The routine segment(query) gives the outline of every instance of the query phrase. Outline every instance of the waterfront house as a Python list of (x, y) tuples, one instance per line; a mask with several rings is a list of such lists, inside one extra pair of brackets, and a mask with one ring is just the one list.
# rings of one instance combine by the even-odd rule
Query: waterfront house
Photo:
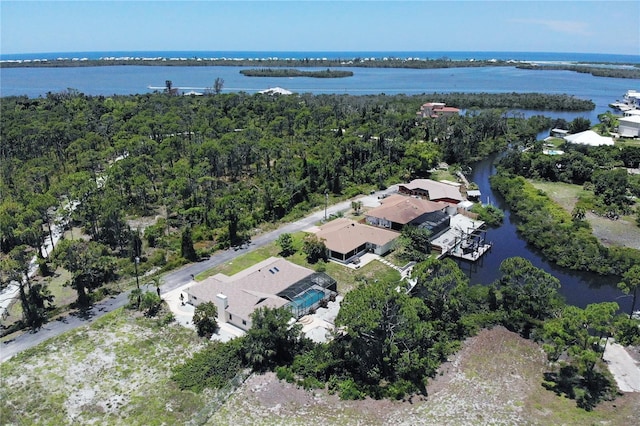
[(405, 225), (419, 226), (423, 224), (434, 234), (448, 227), (449, 215), (446, 210), (450, 207), (448, 203), (431, 201), (425, 199), (397, 194), (395, 194), (381, 200), (381, 205), (370, 210), (365, 213), (366, 222), (371, 225), (400, 231)]
[(188, 303), (197, 306), (202, 303), (213, 302), (217, 307), (219, 323), (229, 323), (245, 331), (251, 328), (251, 314), (259, 308), (275, 308), (286, 307), (290, 309), (296, 318), (300, 318), (319, 306), (322, 300), (328, 299), (337, 294), (337, 282), (327, 275), (292, 263), (282, 258), (272, 257), (231, 276), (216, 274), (186, 289)]
[(445, 103), (435, 102), (430, 102), (422, 105), (417, 113), (417, 118), (436, 118), (444, 116), (452, 116), (459, 115), (460, 111), (458, 108), (451, 107), (447, 107)]
[(553, 137), (563, 138), (569, 134), (569, 131), (564, 129), (554, 128), (550, 130), (550, 136)]
[(587, 130), (582, 132), (574, 134), (568, 135), (564, 137), (565, 141), (576, 144), (586, 145), (591, 146), (614, 145), (614, 143), (611, 137), (604, 137), (591, 130)]
[(618, 119), (618, 133), (620, 137), (630, 137), (632, 138), (640, 136), (640, 115), (633, 115), (631, 116), (622, 117)]
[(356, 222), (352, 220), (344, 218), (338, 218), (319, 227), (316, 235), (324, 241), (329, 253), (329, 258), (342, 263), (347, 263), (354, 260), (363, 253), (369, 252), (380, 255), (383, 255), (392, 250), (394, 243), (400, 234), (396, 232)]
[(425, 198), (428, 200), (444, 202), (456, 205), (465, 199), (459, 190), (459, 186), (427, 179), (416, 179), (404, 184), (399, 184), (398, 191), (403, 194)]

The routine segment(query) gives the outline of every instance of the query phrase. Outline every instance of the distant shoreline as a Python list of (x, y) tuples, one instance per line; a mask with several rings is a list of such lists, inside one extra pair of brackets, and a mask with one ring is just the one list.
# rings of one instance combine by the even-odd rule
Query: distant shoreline
[(249, 77), (272, 77), (287, 78), (300, 77), (323, 78), (338, 78), (351, 77), (355, 74), (351, 71), (339, 70), (332, 70), (328, 68), (326, 70), (316, 71), (302, 71), (297, 69), (285, 68), (262, 68), (260, 69), (253, 69), (241, 70), (240, 74)]
[[(529, 70), (545, 71), (550, 70), (562, 70), (590, 74), (596, 77), (604, 77), (634, 79), (640, 79), (640, 63), (615, 63), (611, 62), (591, 63), (572, 62), (543, 64), (523, 61), (490, 59), (486, 60), (454, 60), (446, 58), (435, 59), (391, 58), (355, 58), (350, 60), (321, 58), (287, 59), (268, 58), (262, 59), (236, 59), (170, 58), (147, 58), (133, 57), (131, 58), (85, 59), (71, 59), (65, 58), (50, 60), (45, 59), (0, 61), (0, 68), (56, 68), (112, 66), (182, 66), (205, 67), (228, 66), (253, 67), (260, 66), (260, 69), (292, 67), (303, 68), (343, 68), (347, 67), (362, 68), (442, 69), (451, 68), (512, 67)], [(320, 77), (346, 77), (350, 75), (321, 75), (316, 71), (298, 71), (298, 75), (287, 75), (285, 69), (274, 71), (270, 74), (253, 72), (250, 76), (289, 77), (303, 76)]]

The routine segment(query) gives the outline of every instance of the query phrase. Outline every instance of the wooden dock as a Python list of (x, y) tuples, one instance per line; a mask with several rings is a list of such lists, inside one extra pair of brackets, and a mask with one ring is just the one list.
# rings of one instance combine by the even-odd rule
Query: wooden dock
[(490, 251), (492, 247), (492, 243), (490, 242), (478, 246), (473, 250), (466, 252), (458, 247), (451, 251), (446, 254), (454, 257), (469, 261), (475, 262), (486, 253)]

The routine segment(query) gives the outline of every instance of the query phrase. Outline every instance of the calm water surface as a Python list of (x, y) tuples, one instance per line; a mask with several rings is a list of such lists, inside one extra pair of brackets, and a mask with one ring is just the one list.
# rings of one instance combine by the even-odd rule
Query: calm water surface
[(354, 72), (354, 77), (331, 79), (319, 79), (306, 77), (282, 78), (245, 77), (238, 72), (246, 67), (202, 67), (156, 66), (104, 66), (100, 67), (57, 68), (10, 68), (0, 69), (0, 92), (1, 96), (24, 95), (31, 97), (45, 96), (47, 92), (59, 92), (71, 88), (89, 95), (120, 95), (152, 92), (149, 86), (163, 87), (166, 80), (171, 80), (176, 87), (210, 88), (217, 77), (222, 78), (224, 82), (223, 92), (245, 92), (252, 93), (272, 87), (281, 87), (297, 93), (331, 94), (415, 94), (441, 92), (484, 92), (488, 93), (535, 92), (572, 95), (582, 99), (591, 99), (596, 105), (596, 111), (580, 113), (595, 122), (598, 114), (608, 109), (608, 104), (620, 98), (629, 89), (640, 89), (636, 80), (597, 77), (568, 71), (545, 71), (521, 70), (513, 67), (460, 68), (424, 70), (410, 69), (344, 68)]
[(487, 240), (494, 243), (492, 250), (476, 263), (458, 262), (469, 276), (472, 284), (489, 284), (500, 277), (499, 268), (502, 261), (510, 257), (519, 256), (527, 259), (535, 266), (545, 270), (558, 278), (561, 283), (560, 293), (564, 296), (567, 302), (580, 307), (584, 307), (588, 304), (609, 301), (616, 301), (620, 306), (622, 311), (628, 312), (631, 306), (631, 298), (625, 295), (616, 287), (619, 278), (613, 277), (604, 277), (593, 273), (572, 271), (555, 265), (545, 260), (537, 250), (526, 243), (518, 234), (510, 211), (506, 210), (504, 199), (498, 194), (493, 192), (489, 184), (489, 177), (496, 172), (493, 165), (496, 155), (488, 159), (474, 164), (470, 180), (477, 183), (481, 191), (483, 203), (488, 201), (505, 211), (505, 221), (499, 228), (490, 228), (487, 233)]

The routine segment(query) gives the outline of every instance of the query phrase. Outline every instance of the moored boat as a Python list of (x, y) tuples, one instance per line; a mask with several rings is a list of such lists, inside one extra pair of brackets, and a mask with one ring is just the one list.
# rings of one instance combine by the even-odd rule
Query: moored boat
[(628, 90), (624, 96), (623, 101), (617, 100), (616, 102), (609, 104), (609, 107), (619, 110), (624, 112), (636, 109), (640, 109), (640, 92), (635, 90)]

